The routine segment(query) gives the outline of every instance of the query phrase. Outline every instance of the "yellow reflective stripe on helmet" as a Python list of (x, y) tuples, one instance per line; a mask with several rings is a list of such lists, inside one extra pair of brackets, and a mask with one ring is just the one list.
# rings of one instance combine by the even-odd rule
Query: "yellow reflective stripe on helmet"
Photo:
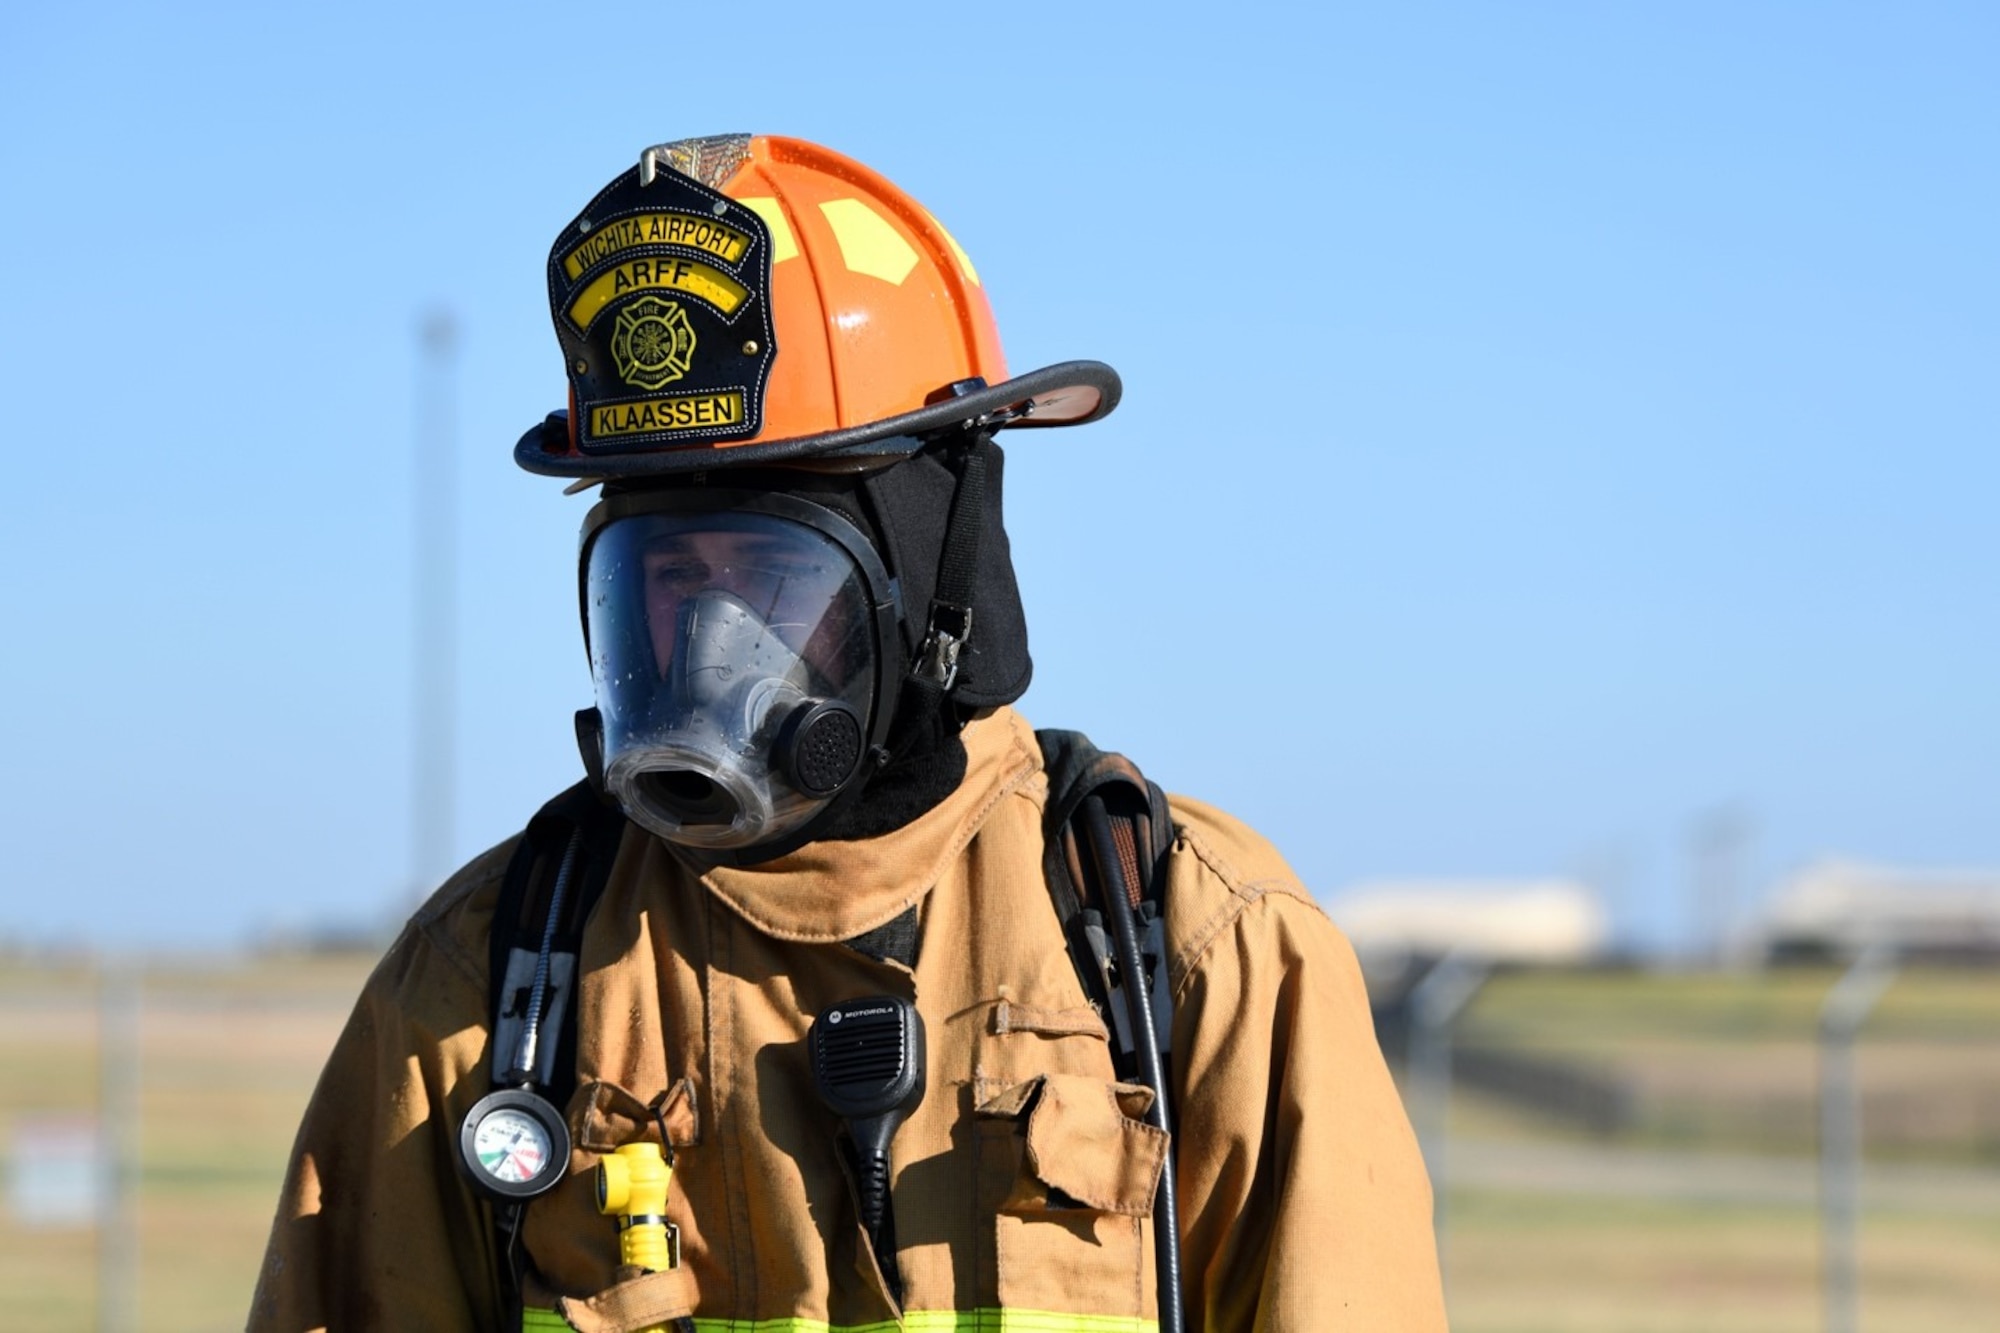
[(800, 252), (796, 239), (783, 208), (774, 196), (743, 197), (737, 201), (758, 215), (765, 223), (772, 237), (771, 263), (775, 265), (798, 256)]
[[(693, 1323), (698, 1333), (897, 1333), (898, 1329), (908, 1333), (1157, 1333), (1157, 1321), (1130, 1317), (1073, 1314), (1017, 1309), (985, 1309), (969, 1311), (910, 1311), (900, 1324), (890, 1321), (853, 1325), (833, 1325), (825, 1321), (798, 1317), (752, 1320), (695, 1317)], [(552, 1310), (528, 1308), (523, 1310), (522, 1333), (559, 1333), (570, 1326)]]

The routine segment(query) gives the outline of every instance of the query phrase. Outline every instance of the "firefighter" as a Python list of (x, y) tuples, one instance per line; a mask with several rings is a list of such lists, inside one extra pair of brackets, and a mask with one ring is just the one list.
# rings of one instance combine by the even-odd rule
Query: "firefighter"
[[(522, 467), (600, 491), (582, 527), (580, 608), (597, 705), (578, 716), (586, 782), (456, 875), (415, 915), (368, 982), (300, 1127), (249, 1322), (253, 1330), (1026, 1329), (1443, 1329), (1427, 1178), (1377, 1045), (1353, 953), (1277, 853), (1241, 823), (1192, 799), (1164, 801), (1152, 888), (1159, 991), (1115, 1012), (1091, 988), (1052, 900), (1047, 811), (1057, 763), (1012, 705), (1028, 685), (1031, 659), (1002, 516), (1002, 431), (1017, 440), (1103, 417), (1120, 396), (1109, 366), (1073, 361), (1010, 377), (978, 270), (937, 218), (876, 172), (817, 145), (775, 136), (716, 136), (650, 148), (562, 229), (546, 271), (570, 400), (516, 446)], [(839, 1020), (902, 1024), (901, 1101), (877, 1123), (877, 1175), (857, 1155), (859, 1113), (830, 1095), (820, 1055)], [(1120, 1074), (1121, 1055), (1155, 1012), (1165, 1053), (1153, 1088)]]

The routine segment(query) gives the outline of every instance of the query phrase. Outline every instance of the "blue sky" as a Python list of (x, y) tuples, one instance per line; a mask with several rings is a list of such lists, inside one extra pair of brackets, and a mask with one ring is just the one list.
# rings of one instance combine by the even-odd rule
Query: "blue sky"
[(1010, 450), (1009, 507), (1038, 671), (1024, 707), (1039, 724), (1074, 726), (1264, 830), (1323, 898), (1366, 877), (1593, 874), (1628, 939), (1668, 945), (1688, 938), (1688, 830), (1725, 804), (1754, 821), (1753, 887), (1821, 854), (1933, 866), (2000, 865), (2000, 428), (1999, 17), (1990, 6), (1809, 4), (986, 7), (395, 6), (360, 3), (296, 12), (249, 6), (12, 6), (0, 19), (11, 74), (0, 92), (0, 244), (11, 259), (0, 358), (16, 470), (1, 492), (0, 940), (192, 948), (399, 914), (416, 893), (409, 819), (416, 324), (439, 305), (458, 317), (459, 634), (457, 854), (497, 842), (577, 773), (568, 719), (590, 690), (574, 622), (574, 535), (588, 502), (513, 469), (511, 443), (564, 393), (540, 278), (552, 233), (648, 142), (738, 129), (812, 137), (877, 166), (948, 222), (988, 282), (1015, 370), (1090, 355), (1122, 370), (1127, 401), (1111, 420)]

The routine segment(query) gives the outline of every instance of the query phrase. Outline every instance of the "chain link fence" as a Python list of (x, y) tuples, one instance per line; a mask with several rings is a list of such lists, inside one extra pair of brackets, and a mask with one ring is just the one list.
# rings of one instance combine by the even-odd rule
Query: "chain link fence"
[[(1493, 972), (1466, 996), (1447, 1027), (1442, 1095), (1405, 1082), (1415, 1120), (1449, 1147), (1438, 1158), (1449, 1297), (1457, 1333), (1790, 1333), (1826, 1329), (1819, 1166), (1817, 1021), (1838, 968), (1699, 975), (1640, 972)], [(0, 1142), (7, 1156), (0, 1212), (0, 1306), (13, 1333), (203, 1331), (242, 1326), (295, 1122), (373, 958), (298, 955), (197, 965), (107, 967), (47, 960), (0, 962)], [(1854, 1281), (1859, 1329), (1899, 1333), (2000, 1328), (2000, 970), (1903, 968), (1859, 1027), (1852, 1052), (1861, 1148)], [(1385, 1046), (1399, 1069), (1409, 1046), (1408, 1016), (1383, 1010)]]

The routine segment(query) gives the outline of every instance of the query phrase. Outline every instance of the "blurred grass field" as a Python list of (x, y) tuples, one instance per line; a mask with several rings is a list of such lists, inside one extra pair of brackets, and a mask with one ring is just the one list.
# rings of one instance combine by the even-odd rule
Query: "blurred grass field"
[[(1496, 977), (1473, 1002), (1457, 1027), (1457, 1041), (1563, 1061), (1619, 1081), (1630, 1094), (1630, 1117), (1615, 1134), (1590, 1135), (1461, 1089), (1450, 1108), (1446, 1267), (1453, 1326), (1462, 1333), (1808, 1333), (1823, 1327), (1816, 1179), (1817, 1013), (1838, 973), (1828, 967), (1735, 974), (1517, 972)], [(1856, 1052), (1866, 1158), (1859, 1262), (1861, 1328), (1906, 1333), (2000, 1330), (2000, 970), (1906, 970), (1864, 1025)]]
[[(1451, 1105), (1446, 1261), (1453, 1326), (1461, 1333), (1786, 1333), (1819, 1329), (1818, 1224), (1813, 1195), (1813, 1024), (1833, 971), (1789, 970), (1758, 974), (1542, 973), (1497, 976), (1473, 1003), (1460, 1026), (1462, 1040), (1562, 1059), (1621, 1078), (1633, 1095), (1632, 1117), (1616, 1134), (1595, 1136), (1464, 1090)], [(371, 959), (305, 956), (147, 969), (138, 1024), (137, 1308), (146, 1333), (241, 1328), (294, 1124)], [(1862, 1327), (1912, 1333), (2000, 1330), (2000, 971), (1906, 972), (1863, 1030), (1859, 1062), (1868, 1155), (1861, 1257)], [(93, 1112), (98, 1094), (99, 979), (85, 967), (0, 962), (0, 1143), (26, 1118)], [(93, 1327), (98, 1247), (90, 1230), (28, 1228), (7, 1203), (0, 1207), (0, 1308), (12, 1333), (69, 1333)]]
[[(149, 969), (140, 983), (137, 1155), (137, 1306), (143, 1330), (197, 1333), (242, 1327), (295, 1124), (372, 959), (307, 957)], [(0, 965), (0, 1135), (11, 1143), (10, 1123), (20, 1117), (94, 1113), (99, 1089), (99, 978), (84, 968), (48, 968)], [(8, 1330), (72, 1333), (96, 1327), (98, 1245), (90, 1230), (23, 1228), (10, 1205), (0, 1215), (0, 1303)]]

